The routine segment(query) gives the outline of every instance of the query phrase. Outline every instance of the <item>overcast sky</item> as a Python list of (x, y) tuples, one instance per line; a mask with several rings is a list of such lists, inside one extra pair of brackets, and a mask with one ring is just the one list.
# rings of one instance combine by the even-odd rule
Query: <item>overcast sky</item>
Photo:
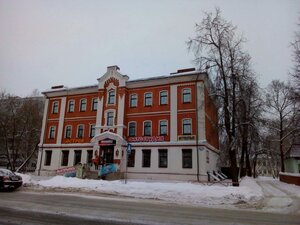
[(194, 67), (192, 62), (193, 54), (187, 51), (186, 40), (194, 35), (195, 23), (201, 21), (204, 11), (213, 11), (216, 6), (220, 7), (223, 17), (238, 27), (238, 32), (243, 33), (248, 41), (245, 46), (252, 56), (253, 68), (259, 75), (259, 81), (264, 87), (273, 79), (288, 80), (288, 71), (292, 68), (290, 43), (294, 38), (294, 32), (298, 29), (297, 25), (300, 15), (300, 0), (251, 0), (246, 1), (236, 0), (217, 1), (207, 0), (144, 0), (133, 1), (51, 0), (47, 1), (37, 0), (0, 0), (0, 89), (15, 95), (24, 96), (28, 95), (36, 88), (41, 92), (55, 85), (63, 84), (69, 87), (97, 84), (97, 79), (105, 73), (107, 66), (118, 65), (123, 73), (134, 79), (168, 74), (182, 68)]

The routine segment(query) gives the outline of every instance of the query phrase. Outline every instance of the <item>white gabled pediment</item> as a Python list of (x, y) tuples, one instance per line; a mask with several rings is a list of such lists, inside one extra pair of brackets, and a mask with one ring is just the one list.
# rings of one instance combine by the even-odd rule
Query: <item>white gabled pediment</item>
[(127, 145), (127, 142), (119, 135), (115, 133), (113, 133), (109, 131), (105, 131), (105, 132), (99, 134), (95, 136), (91, 139), (91, 143), (94, 143), (102, 140), (107, 139), (115, 140), (117, 144), (118, 143), (123, 145)]
[(122, 75), (119, 71), (120, 68), (119, 67), (115, 65), (116, 66), (111, 66), (107, 67), (107, 71), (106, 72), (102, 77), (98, 78), (98, 89), (104, 89), (105, 82), (110, 79), (114, 79), (118, 80), (119, 86), (120, 87), (124, 87), (126, 83), (127, 80), (129, 80), (129, 77), (126, 75)]

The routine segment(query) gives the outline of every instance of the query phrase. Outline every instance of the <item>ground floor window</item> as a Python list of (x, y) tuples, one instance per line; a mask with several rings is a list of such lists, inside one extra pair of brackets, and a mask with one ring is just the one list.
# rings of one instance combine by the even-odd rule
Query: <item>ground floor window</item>
[(128, 154), (128, 158), (127, 165), (129, 167), (134, 167), (135, 165), (135, 150), (131, 150), (131, 152), (132, 153)]
[(182, 167), (185, 168), (192, 168), (192, 149), (182, 149)]
[(46, 150), (45, 153), (45, 164), (43, 165), (47, 166), (50, 166), (51, 165), (52, 151), (53, 150)]
[(159, 168), (167, 168), (168, 166), (168, 150), (166, 149), (160, 149), (158, 150), (159, 152)]
[(61, 166), (67, 166), (68, 164), (69, 154), (69, 150), (63, 150), (62, 153), (62, 157)]
[(150, 167), (151, 163), (151, 150), (142, 150), (143, 156), (142, 167)]
[(74, 165), (76, 165), (81, 162), (81, 155), (82, 151), (80, 150), (75, 150), (74, 153), (75, 153), (74, 156)]

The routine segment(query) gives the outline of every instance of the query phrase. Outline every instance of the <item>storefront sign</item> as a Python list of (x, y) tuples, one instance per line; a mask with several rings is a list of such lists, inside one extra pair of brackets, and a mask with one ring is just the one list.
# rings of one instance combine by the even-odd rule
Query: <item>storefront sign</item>
[(108, 164), (104, 166), (101, 166), (98, 172), (99, 177), (100, 176), (102, 176), (112, 173), (117, 172), (118, 167), (117, 164)]
[(102, 140), (98, 142), (99, 146), (106, 146), (115, 145), (116, 141), (114, 140), (109, 139), (105, 139), (103, 140)]
[(147, 137), (130, 137), (128, 138), (128, 142), (163, 142), (164, 140), (164, 136), (153, 136), (149, 137), (145, 136)]
[(66, 144), (73, 143), (84, 143), (84, 139), (66, 139), (65, 142)]

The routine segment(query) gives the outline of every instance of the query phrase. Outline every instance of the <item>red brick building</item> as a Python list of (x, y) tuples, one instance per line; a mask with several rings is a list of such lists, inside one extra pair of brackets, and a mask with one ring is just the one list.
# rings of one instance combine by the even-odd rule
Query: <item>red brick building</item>
[[(192, 180), (207, 180), (207, 171), (216, 170), (219, 153), (219, 143), (217, 125), (217, 109), (209, 94), (210, 83), (206, 73), (202, 73), (193, 69), (180, 70), (167, 76), (161, 76), (130, 81), (128, 76), (120, 74), (118, 66), (111, 66), (103, 76), (99, 78), (97, 85), (72, 88), (57, 86), (43, 93), (46, 98), (37, 169), (40, 174), (55, 174), (58, 169), (73, 166), (80, 162), (89, 166), (94, 170), (93, 159), (100, 155), (100, 165), (109, 164), (115, 164), (119, 174), (123, 175), (127, 165), (128, 178), (163, 179)], [(132, 150), (128, 157), (126, 166), (126, 150), (128, 142), (132, 145)]]

